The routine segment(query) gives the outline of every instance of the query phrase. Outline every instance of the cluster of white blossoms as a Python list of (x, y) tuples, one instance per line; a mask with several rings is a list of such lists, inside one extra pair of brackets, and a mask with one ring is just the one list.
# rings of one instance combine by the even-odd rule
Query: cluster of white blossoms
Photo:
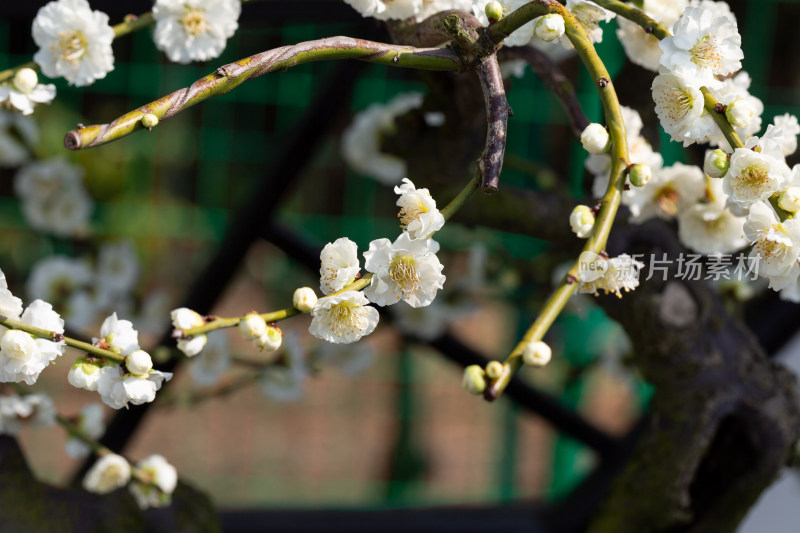
[[(532, 45), (538, 48), (541, 42), (560, 42), (563, 48), (571, 50), (573, 46), (566, 36), (563, 18), (556, 14), (550, 14), (542, 17), (538, 17), (523, 25), (508, 36), (504, 41), (505, 46), (523, 46)], [(591, 41), (598, 43), (602, 41), (603, 35), (603, 30), (599, 23), (611, 21), (616, 15), (592, 2), (584, 0), (566, 0), (566, 7), (576, 18), (587, 33)], [(491, 14), (505, 16), (527, 4), (530, 0), (472, 0), (472, 10), (474, 14), (485, 27), (491, 22), (486, 11), (493, 12), (496, 8), (498, 12)]]
[(78, 388), (98, 392), (106, 405), (115, 409), (152, 402), (164, 382), (173, 378), (171, 373), (153, 370), (151, 356), (138, 345), (138, 332), (130, 321), (120, 319), (114, 313), (105, 319), (100, 330), (100, 338), (93, 338), (93, 344), (98, 347), (115, 353), (124, 357), (123, 364), (118, 364), (93, 356), (82, 357), (76, 360), (68, 374), (68, 382)]
[(13, 78), (8, 82), (0, 84), (0, 105), (19, 112), (26, 116), (33, 113), (35, 105), (39, 103), (50, 103), (55, 96), (56, 90), (54, 84), (39, 84), (36, 72), (30, 68), (22, 68), (16, 72)]
[(89, 231), (89, 219), (93, 206), (92, 201), (83, 184), (83, 168), (66, 161), (61, 157), (33, 162), (23, 167), (17, 172), (14, 185), (16, 193), (22, 201), (22, 211), (28, 223), (32, 228), (64, 237), (86, 236)]
[(154, 37), (157, 48), (165, 52), (170, 61), (181, 63), (188, 63), (194, 61), (204, 61), (218, 57), (225, 48), (227, 40), (234, 34), (238, 27), (238, 21), (241, 11), (241, 0), (156, 0), (153, 9), (153, 16), (156, 22)]
[[(53, 361), (63, 353), (65, 344), (63, 340), (51, 340), (34, 337), (27, 332), (0, 327), (0, 382), (24, 382), (30, 385), (36, 383), (40, 373)], [(21, 300), (9, 291), (4, 274), (0, 270), (0, 315), (11, 319), (18, 320), (30, 326), (41, 328), (62, 335), (64, 331), (64, 322), (49, 303), (36, 299), (23, 312)]]
[(0, 396), (0, 435), (17, 435), (24, 425), (31, 427), (51, 427), (55, 422), (56, 412), (52, 400), (48, 395), (36, 394)]
[[(26, 287), (29, 297), (42, 299), (49, 302), (62, 311), (64, 320), (69, 328), (80, 331), (96, 327), (96, 322), (103, 318), (113, 309), (119, 309), (130, 316), (131, 300), (131, 293), (139, 281), (140, 267), (135, 247), (131, 241), (122, 240), (103, 244), (99, 251), (94, 264), (87, 259), (55, 255), (44, 258), (34, 265), (27, 281)], [(151, 299), (147, 298), (141, 308), (145, 314)], [(158, 329), (164, 326), (159, 322)]]
[(417, 21), (421, 21), (438, 12), (449, 10), (456, 10), (469, 11), (473, 0), (345, 0), (345, 2), (359, 12), (362, 16), (375, 18), (379, 20), (404, 20), (414, 17)]
[(178, 480), (177, 472), (174, 466), (168, 463), (162, 455), (152, 455), (142, 460), (134, 467), (122, 456), (111, 453), (105, 453), (94, 463), (85, 476), (82, 483), (85, 490), (98, 494), (106, 494), (128, 485), (129, 490), (141, 509), (145, 509), (169, 505)]
[(622, 291), (627, 292), (634, 290), (639, 285), (639, 273), (645, 264), (635, 260), (627, 254), (622, 254), (618, 257), (610, 258), (596, 255), (591, 252), (583, 252), (579, 258), (578, 279), (577, 293), (598, 295), (598, 291), (602, 291), (606, 294), (612, 293), (621, 299)]
[(376, 308), (366, 305), (371, 302), (381, 306), (392, 305), (402, 300), (414, 307), (429, 306), (444, 283), (443, 267), (436, 255), (440, 246), (429, 237), (443, 226), (444, 219), (427, 189), (417, 189), (410, 180), (404, 179), (402, 185), (394, 188), (399, 197), (397, 204), (400, 208), (399, 216), (404, 232), (393, 242), (385, 238), (372, 241), (364, 254), (366, 270), (372, 273), (371, 283), (363, 291), (343, 290), (360, 275), (360, 266), (355, 243), (346, 238), (341, 238), (325, 246), (321, 254), (320, 289), (326, 296), (319, 299), (311, 314), (313, 319), (308, 331), (317, 338), (334, 343), (351, 343), (372, 332), (377, 325), (379, 316)]

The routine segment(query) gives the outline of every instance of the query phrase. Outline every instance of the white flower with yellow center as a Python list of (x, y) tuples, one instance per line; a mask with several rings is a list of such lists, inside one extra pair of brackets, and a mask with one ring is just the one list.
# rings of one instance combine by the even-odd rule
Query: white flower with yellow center
[(713, 75), (726, 75), (740, 70), (742, 57), (741, 40), (735, 18), (727, 16), (715, 17), (711, 10), (700, 7), (689, 7), (685, 9), (683, 15), (673, 26), (672, 35), (661, 40), (660, 46), (663, 51), (660, 61), (661, 65), (671, 71), (691, 64), (697, 67), (699, 76), (706, 80), (713, 80)]
[(597, 295), (600, 289), (606, 294), (613, 293), (619, 298), (623, 297), (621, 291), (629, 292), (639, 286), (639, 273), (644, 264), (635, 260), (626, 253), (614, 258), (606, 259), (594, 257), (596, 268), (585, 268), (583, 256), (581, 260), (583, 266), (579, 272), (578, 293), (583, 293)]
[(729, 196), (730, 201), (742, 207), (747, 207), (758, 201), (765, 200), (773, 193), (781, 188), (788, 169), (782, 159), (779, 160), (764, 153), (754, 151), (748, 148), (737, 148), (731, 156), (729, 169), (723, 179), (723, 189)]
[(401, 208), (398, 215), (403, 229), (413, 239), (424, 239), (442, 228), (445, 222), (444, 217), (436, 207), (436, 203), (430, 194), (427, 188), (416, 189), (414, 185), (408, 178), (403, 178), (402, 185), (394, 187), (395, 193), (400, 195), (396, 204)]
[(156, 0), (153, 10), (153, 16), (156, 22), (154, 37), (156, 47), (166, 53), (170, 61), (187, 64), (193, 61), (205, 61), (218, 57), (225, 48), (227, 40), (234, 34), (238, 27), (238, 21), (241, 11), (241, 4), (239, 0)]
[(323, 294), (329, 295), (340, 290), (353, 281), (360, 271), (360, 263), (357, 253), (357, 245), (347, 237), (342, 237), (324, 247), (320, 255), (321, 262), (320, 273), (320, 289)]
[(376, 328), (379, 318), (379, 313), (374, 307), (368, 306), (369, 300), (362, 292), (354, 291), (346, 291), (340, 294), (324, 297), (319, 299), (316, 306), (311, 312), (312, 320), (308, 330), (313, 336), (329, 342), (345, 344), (357, 341), (364, 336), (369, 334)]
[(652, 93), (656, 111), (664, 131), (670, 135), (673, 141), (680, 142), (687, 146), (696, 142), (704, 142), (708, 136), (716, 131), (716, 126), (711, 117), (705, 110), (704, 103), (704, 98), (696, 81), (689, 75), (684, 76), (680, 72), (663, 72), (656, 76), (652, 84)]
[[(6, 330), (0, 339), (0, 382), (24, 382), (30, 385), (35, 384), (41, 372), (64, 351), (65, 344), (63, 340), (55, 342), (51, 340), (36, 338), (25, 332), (18, 330)], [(40, 300), (34, 300), (21, 315), (20, 320), (28, 325), (62, 334), (64, 330), (64, 322), (54, 310), (50, 304)]]
[(438, 243), (430, 239), (411, 239), (407, 233), (403, 233), (393, 243), (385, 238), (372, 241), (368, 251), (364, 253), (365, 261), (365, 269), (374, 274), (370, 285), (363, 291), (370, 301), (382, 306), (390, 305), (403, 300), (413, 307), (422, 307), (430, 304), (436, 296), (437, 291), (443, 287), (445, 277), (442, 273), (443, 266), (435, 255), (439, 248)]
[(126, 485), (131, 477), (131, 469), (129, 464), (125, 458), (116, 454), (110, 453), (100, 457), (89, 470), (83, 480), (83, 488), (88, 491), (99, 494), (105, 494), (113, 491)]
[(797, 278), (798, 258), (800, 254), (800, 220), (791, 219), (781, 222), (771, 207), (766, 202), (757, 202), (751, 208), (744, 227), (745, 236), (752, 245), (750, 256), (752, 260), (758, 260), (758, 272), (760, 276), (769, 278), (771, 288), (778, 290), (786, 287)]
[(632, 188), (625, 196), (625, 204), (630, 207), (633, 222), (640, 223), (655, 217), (670, 220), (682, 209), (699, 201), (705, 195), (705, 179), (703, 171), (699, 167), (677, 163), (671, 166), (663, 168), (654, 173), (651, 179), (642, 188)]
[(33, 39), (40, 48), (33, 57), (34, 61), (39, 64), (43, 73), (52, 78), (64, 76), (71, 85), (86, 86), (103, 77), (113, 69), (114, 61), (111, 44), (114, 38), (114, 31), (108, 23), (109, 16), (99, 11), (92, 11), (87, 0), (58, 0), (50, 2), (39, 10), (33, 22), (32, 29)]

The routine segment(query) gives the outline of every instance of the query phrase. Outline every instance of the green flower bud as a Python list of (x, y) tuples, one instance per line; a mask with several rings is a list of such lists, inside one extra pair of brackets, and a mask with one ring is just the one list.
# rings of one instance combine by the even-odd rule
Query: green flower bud
[(790, 213), (795, 213), (800, 211), (800, 187), (791, 186), (781, 192), (778, 199), (778, 206), (782, 209)]
[(490, 22), (494, 22), (502, 18), (504, 13), (503, 6), (497, 1), (489, 1), (485, 6), (485, 13)]
[(629, 179), (631, 184), (637, 187), (642, 187), (650, 180), (652, 173), (650, 167), (644, 164), (634, 164), (629, 171)]
[(709, 176), (713, 178), (721, 178), (725, 176), (730, 165), (729, 154), (721, 149), (717, 149), (708, 153), (704, 162), (704, 172)]
[(504, 369), (504, 365), (498, 361), (490, 361), (486, 366), (485, 372), (486, 376), (490, 379), (495, 379), (499, 378), (502, 374)]
[(482, 394), (486, 387), (485, 373), (483, 368), (478, 365), (471, 365), (466, 367), (463, 374), (462, 387), (470, 393), (474, 395), (478, 395)]
[(141, 118), (141, 122), (144, 127), (148, 129), (154, 127), (158, 124), (159, 120), (156, 115), (151, 113), (147, 113)]

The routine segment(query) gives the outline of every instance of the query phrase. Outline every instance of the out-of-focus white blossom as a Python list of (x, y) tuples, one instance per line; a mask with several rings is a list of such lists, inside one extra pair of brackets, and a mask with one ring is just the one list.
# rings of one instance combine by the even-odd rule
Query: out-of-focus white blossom
[(658, 170), (645, 186), (627, 191), (624, 203), (629, 206), (632, 215), (630, 220), (640, 223), (655, 217), (666, 219), (671, 219), (683, 209), (695, 203), (705, 195), (705, 179), (702, 170), (695, 166), (676, 163), (674, 165)]
[(721, 180), (713, 179), (707, 185), (706, 192), (708, 196), (707, 201), (698, 201), (682, 208), (678, 214), (678, 235), (681, 243), (694, 251), (705, 254), (725, 254), (734, 252), (745, 247), (748, 243), (744, 235), (744, 217), (735, 216), (726, 206), (727, 196), (724, 192)]
[(114, 31), (108, 23), (109, 16), (99, 11), (92, 11), (87, 0), (59, 0), (50, 2), (39, 10), (33, 22), (32, 31), (33, 39), (40, 48), (33, 57), (46, 76), (53, 78), (63, 76), (71, 85), (82, 86), (89, 85), (98, 79), (104, 78), (113, 68), (114, 60), (111, 44), (114, 38)]
[(545, 366), (550, 360), (552, 356), (552, 351), (549, 345), (541, 341), (536, 341), (526, 344), (523, 350), (522, 357), (523, 362), (527, 365), (537, 367)]
[(241, 11), (241, 4), (239, 0), (156, 0), (152, 10), (155, 21), (154, 39), (157, 48), (165, 52), (170, 61), (187, 64), (193, 61), (206, 61), (218, 57), (225, 48), (227, 40), (234, 34), (238, 27), (238, 21)]
[(479, 395), (483, 393), (486, 387), (485, 370), (478, 365), (471, 365), (465, 368), (462, 380), (462, 387), (471, 394), (475, 395)]
[(594, 227), (595, 221), (595, 217), (593, 211), (588, 206), (582, 205), (578, 205), (573, 210), (569, 219), (571, 228), (578, 238), (584, 239), (590, 235)]
[[(101, 404), (97, 403), (93, 403), (85, 406), (75, 420), (75, 424), (80, 432), (85, 436), (96, 441), (105, 433), (104, 414), (104, 410)], [(75, 437), (70, 437), (65, 444), (65, 451), (69, 456), (77, 458), (87, 457), (91, 451), (90, 447), (80, 439)]]
[(54, 84), (39, 84), (37, 74), (33, 69), (27, 68), (23, 68), (17, 72), (11, 82), (0, 86), (0, 104), (20, 112), (24, 115), (28, 115), (32, 114), (37, 103), (49, 103), (55, 98), (56, 90)]
[(191, 360), (189, 367), (189, 372), (193, 379), (198, 385), (205, 386), (211, 386), (217, 383), (220, 377), (230, 368), (231, 362), (231, 357), (229, 348), (227, 335), (223, 332), (212, 332), (207, 335), (208, 342), (200, 354)]
[(305, 353), (295, 333), (288, 333), (284, 345), (285, 360), (283, 364), (272, 364), (265, 369), (259, 383), (262, 393), (274, 401), (281, 403), (287, 403), (300, 400), (304, 394), (304, 383), (308, 373), (305, 362)]
[(261, 351), (272, 352), (280, 348), (283, 341), (283, 337), (282, 332), (279, 328), (268, 325), (265, 332), (260, 336), (254, 340), (254, 345)]
[(56, 414), (54, 404), (48, 395), (39, 393), (35, 394), (0, 396), (0, 435), (17, 435), (24, 425), (32, 427), (48, 427), (54, 425)]
[[(617, 21), (618, 28), (617, 35), (630, 61), (636, 64), (654, 72), (658, 70), (660, 58), (662, 54), (658, 39), (650, 33), (646, 33), (638, 24), (618, 16)], [(644, 12), (665, 28), (670, 28), (677, 21), (687, 4), (687, 0), (643, 0), (641, 8)]]
[(31, 147), (37, 143), (39, 138), (39, 131), (35, 121), (29, 117), (0, 108), (0, 167), (16, 167), (26, 162), (30, 158)]
[(171, 501), (171, 496), (177, 486), (178, 478), (177, 471), (173, 465), (169, 464), (163, 456), (156, 454), (148, 457), (137, 463), (136, 468), (139, 474), (150, 482), (144, 483), (135, 478), (129, 485), (129, 490), (142, 510), (155, 507), (163, 507), (169, 505)]
[(88, 471), (83, 480), (83, 488), (88, 491), (99, 494), (106, 494), (111, 492), (126, 485), (131, 477), (131, 467), (125, 458), (116, 454), (110, 453), (101, 456)]
[(704, 162), (704, 170), (705, 174), (713, 178), (721, 178), (726, 174), (730, 165), (729, 154), (723, 150), (719, 149), (707, 152)]

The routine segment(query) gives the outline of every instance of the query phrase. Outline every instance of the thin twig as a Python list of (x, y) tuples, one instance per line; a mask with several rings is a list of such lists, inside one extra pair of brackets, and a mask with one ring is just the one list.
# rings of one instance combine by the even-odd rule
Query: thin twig
[(419, 48), (392, 45), (340, 36), (310, 41), (269, 50), (221, 67), (188, 87), (174, 92), (124, 115), (109, 124), (93, 125), (70, 131), (64, 137), (64, 146), (72, 151), (101, 145), (118, 139), (138, 130), (145, 129), (140, 120), (147, 114), (155, 115), (160, 121), (166, 119), (185, 109), (206, 99), (229, 91), (246, 81), (270, 72), (282, 71), (299, 64), (332, 59), (356, 59), (392, 66), (431, 70), (462, 71), (461, 63), (451, 50), (435, 48)]

